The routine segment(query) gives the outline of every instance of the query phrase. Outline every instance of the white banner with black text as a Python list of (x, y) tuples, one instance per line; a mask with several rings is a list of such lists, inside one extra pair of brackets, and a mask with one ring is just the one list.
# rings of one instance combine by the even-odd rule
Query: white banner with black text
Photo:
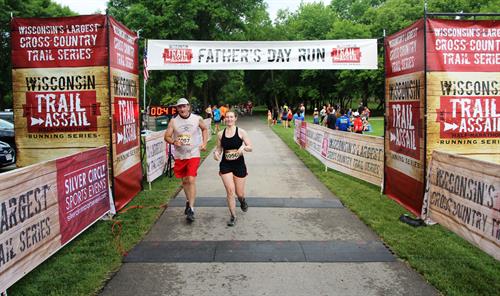
[(148, 70), (230, 70), (239, 69), (243, 70), (290, 69), (377, 69), (377, 39), (347, 39), (343, 40), (286, 41), (197, 41), (175, 40), (148, 40)]

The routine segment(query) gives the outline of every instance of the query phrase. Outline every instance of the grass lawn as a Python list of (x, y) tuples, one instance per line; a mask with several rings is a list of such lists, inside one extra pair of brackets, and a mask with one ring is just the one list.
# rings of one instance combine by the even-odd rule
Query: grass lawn
[[(372, 131), (370, 132), (363, 132), (368, 135), (379, 136), (383, 137), (384, 135), (384, 117), (370, 117), (369, 121), (372, 127)], [(308, 123), (313, 124), (313, 118), (312, 114), (310, 115), (306, 115), (305, 119)]]
[(368, 119), (372, 127), (372, 132), (366, 132), (366, 134), (375, 136), (379, 136), (383, 137), (384, 135), (384, 117), (373, 117)]
[[(293, 129), (285, 129), (280, 126), (276, 126), (272, 128), (278, 135), (296, 154), (317, 177), (323, 183), (352, 211), (366, 224), (373, 229), (398, 257), (404, 260), (413, 268), (419, 272), (435, 287), (445, 295), (500, 295), (500, 263), (490, 256), (458, 236), (439, 225), (415, 228), (399, 221), (400, 214), (409, 213), (401, 206), (384, 195), (380, 195), (380, 188), (376, 186), (332, 170), (325, 171), (322, 163), (306, 151), (301, 149), (293, 140)], [(383, 119), (381, 125), (383, 131)]]
[[(112, 274), (120, 268), (124, 252), (130, 251), (146, 234), (164, 210), (164, 206), (180, 188), (181, 182), (174, 177), (170, 178), (163, 176), (153, 182), (151, 191), (148, 190), (148, 184), (144, 182), (144, 189), (125, 208), (110, 221), (99, 221), (7, 290), (9, 295), (95, 295), (100, 291)], [(207, 152), (215, 146), (214, 136), (207, 144)], [(202, 158), (206, 157), (208, 153), (203, 151)]]

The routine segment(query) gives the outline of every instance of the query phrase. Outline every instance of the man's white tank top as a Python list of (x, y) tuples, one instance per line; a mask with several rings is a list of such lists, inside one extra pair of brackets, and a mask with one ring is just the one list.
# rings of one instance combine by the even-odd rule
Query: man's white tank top
[(173, 154), (175, 159), (188, 159), (198, 157), (200, 157), (201, 133), (201, 129), (199, 128), (199, 124), (201, 117), (197, 115), (191, 113), (188, 118), (184, 119), (179, 115), (175, 116), (172, 120), (174, 124), (173, 138), (180, 141), (182, 144), (182, 146), (176, 146)]

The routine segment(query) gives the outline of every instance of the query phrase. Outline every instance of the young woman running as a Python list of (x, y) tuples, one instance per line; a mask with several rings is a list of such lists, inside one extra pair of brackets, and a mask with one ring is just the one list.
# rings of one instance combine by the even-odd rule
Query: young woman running
[(227, 201), (230, 214), (230, 219), (227, 224), (229, 226), (234, 226), (236, 222), (236, 202), (234, 197), (235, 193), (240, 203), (241, 210), (245, 212), (248, 210), (248, 205), (245, 199), (245, 184), (247, 173), (243, 152), (252, 152), (252, 145), (246, 131), (236, 126), (237, 115), (232, 111), (228, 111), (225, 118), (226, 128), (217, 134), (217, 146), (214, 152), (214, 159), (220, 162), (220, 169), (219, 173), (225, 187), (227, 195)]

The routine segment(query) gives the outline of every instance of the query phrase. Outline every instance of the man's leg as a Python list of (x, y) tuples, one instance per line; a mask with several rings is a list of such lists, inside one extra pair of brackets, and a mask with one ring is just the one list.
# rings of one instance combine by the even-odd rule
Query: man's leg
[(187, 200), (187, 204), (185, 205), (189, 208), (186, 208), (185, 212), (187, 221), (189, 222), (193, 222), (195, 220), (194, 215), (194, 206), (196, 194), (195, 176), (187, 176), (183, 178), (183, 187)]
[(189, 207), (186, 214), (187, 214), (186, 219), (190, 222), (194, 222), (194, 207), (196, 195), (196, 178), (197, 172), (200, 162), (200, 157), (194, 158), (188, 160), (187, 164), (185, 177), (183, 177), (183, 187), (185, 192)]
[(195, 184), (196, 177), (192, 176), (187, 176), (183, 178), (183, 188), (188, 202), (190, 207), (193, 208), (194, 206), (196, 195), (196, 182)]

